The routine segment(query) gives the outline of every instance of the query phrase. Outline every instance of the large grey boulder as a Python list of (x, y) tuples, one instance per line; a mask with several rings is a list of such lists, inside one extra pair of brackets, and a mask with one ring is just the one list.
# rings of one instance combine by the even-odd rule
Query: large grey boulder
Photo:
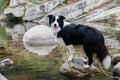
[(114, 66), (113, 73), (113, 80), (120, 80), (120, 62)]

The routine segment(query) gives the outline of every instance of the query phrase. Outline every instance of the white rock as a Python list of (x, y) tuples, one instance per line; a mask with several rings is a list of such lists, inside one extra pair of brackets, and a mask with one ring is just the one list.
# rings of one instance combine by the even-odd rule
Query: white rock
[(24, 15), (23, 20), (25, 20), (30, 21), (38, 18), (44, 15), (45, 13), (43, 12), (47, 12), (47, 13), (51, 11), (53, 9), (58, 5), (65, 1), (66, 0), (53, 0), (49, 1), (39, 5), (36, 5), (32, 3), (27, 3), (25, 7), (26, 7), (27, 11), (26, 9), (25, 16)]
[(117, 57), (119, 57), (120, 59), (120, 54), (113, 54), (112, 57), (113, 59)]
[(8, 66), (13, 64), (13, 61), (12, 60), (8, 58), (9, 59), (5, 59), (0, 62), (4, 63), (7, 67)]
[(53, 0), (46, 2), (41, 5), (44, 5), (45, 6), (44, 10), (45, 8), (45, 12), (49, 12), (55, 8), (57, 6), (65, 1), (66, 0)]
[(9, 79), (5, 78), (0, 72), (0, 80), (7, 80)]
[(70, 65), (68, 63), (64, 63), (60, 68), (60, 72), (62, 73), (66, 73), (71, 71)]
[(26, 2), (30, 0), (10, 0), (9, 7), (15, 7), (19, 5), (20, 4), (26, 3), (28, 3)]
[(9, 8), (10, 7), (14, 7), (18, 5), (18, 1), (16, 0), (10, 0)]
[(24, 13), (25, 10), (23, 6), (16, 6), (18, 7), (11, 8), (7, 7), (9, 8), (4, 9), (4, 14), (8, 14), (12, 13), (15, 17), (21, 17), (25, 14)]
[(47, 55), (56, 47), (57, 43), (57, 41), (52, 31), (48, 26), (42, 25), (38, 25), (36, 26), (35, 26), (30, 29), (24, 34), (23, 39), (23, 43), (25, 48), (34, 53), (37, 53), (39, 55)]
[[(62, 15), (66, 17), (68, 21), (69, 20), (71, 19), (74, 18), (82, 13), (81, 8), (86, 5), (83, 3), (87, 2), (84, 0), (82, 1), (80, 1), (73, 4), (69, 5), (59, 8), (56, 9), (47, 14), (47, 15), (51, 14), (56, 15)], [(40, 23), (46, 23), (48, 19), (47, 20), (47, 16), (46, 16), (39, 21), (37, 22)], [(76, 15), (73, 15), (74, 14)]]
[(43, 13), (41, 10), (37, 10), (35, 6), (34, 8), (27, 9), (24, 17), (23, 16), (23, 20), (31, 21), (36, 19), (40, 17)]
[(120, 12), (120, 7), (118, 7), (120, 6), (116, 7), (101, 13), (96, 16), (91, 18), (87, 20), (88, 22), (91, 21), (98, 21), (106, 19), (108, 19), (112, 16), (109, 15), (114, 14), (116, 15), (114, 16), (119, 16)]

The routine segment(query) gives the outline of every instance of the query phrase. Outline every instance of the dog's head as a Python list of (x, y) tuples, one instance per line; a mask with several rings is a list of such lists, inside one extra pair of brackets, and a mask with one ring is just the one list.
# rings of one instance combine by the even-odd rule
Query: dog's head
[(54, 33), (58, 33), (62, 28), (63, 30), (64, 25), (64, 21), (65, 17), (64, 16), (60, 16), (48, 15), (49, 19), (49, 25), (53, 31)]

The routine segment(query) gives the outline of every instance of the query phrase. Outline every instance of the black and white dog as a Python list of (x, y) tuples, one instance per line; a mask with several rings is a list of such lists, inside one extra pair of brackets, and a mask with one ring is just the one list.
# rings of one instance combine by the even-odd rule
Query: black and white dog
[(57, 35), (57, 38), (62, 38), (67, 47), (69, 51), (70, 55), (68, 59), (70, 62), (73, 59), (74, 55), (74, 50), (73, 45), (78, 45), (82, 44), (83, 46), (83, 48), (88, 58), (88, 64), (83, 66), (86, 68), (88, 68), (92, 66), (93, 58), (93, 53), (96, 53), (97, 55), (97, 57), (102, 64), (103, 62), (103, 65), (105, 69), (109, 69), (109, 68), (111, 64), (111, 58), (105, 45), (104, 38), (101, 32), (94, 28), (87, 26), (79, 24), (77, 25), (66, 22), (65, 23), (65, 18), (64, 16), (60, 16), (48, 15), (49, 19), (49, 25), (52, 29), (55, 35)]

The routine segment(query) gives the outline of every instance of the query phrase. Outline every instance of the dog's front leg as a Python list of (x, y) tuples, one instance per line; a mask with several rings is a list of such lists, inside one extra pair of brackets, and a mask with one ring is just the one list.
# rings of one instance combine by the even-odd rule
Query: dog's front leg
[(68, 49), (70, 56), (69, 54), (68, 61), (72, 61), (72, 60), (74, 56), (74, 50), (73, 45), (67, 45), (67, 49)]

